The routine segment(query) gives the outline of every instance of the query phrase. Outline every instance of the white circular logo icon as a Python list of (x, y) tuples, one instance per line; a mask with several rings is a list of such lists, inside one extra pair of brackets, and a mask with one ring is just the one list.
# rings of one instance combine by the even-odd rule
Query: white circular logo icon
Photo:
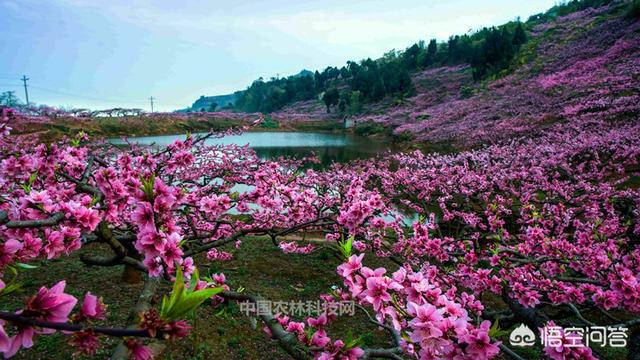
[(509, 337), (509, 341), (512, 346), (516, 346), (521, 347), (534, 345), (535, 341), (535, 334), (530, 328), (523, 324), (522, 324), (512, 331)]

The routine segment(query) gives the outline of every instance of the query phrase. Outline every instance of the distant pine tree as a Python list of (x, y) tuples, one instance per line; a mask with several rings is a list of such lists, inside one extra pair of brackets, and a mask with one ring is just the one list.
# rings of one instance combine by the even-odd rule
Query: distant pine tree
[(527, 36), (525, 32), (521, 22), (518, 22), (513, 35), (512, 44), (517, 47), (518, 47), (523, 44), (527, 41)]
[(430, 58), (434, 58), (437, 51), (437, 43), (436, 39), (431, 39), (429, 43), (427, 48), (427, 52)]

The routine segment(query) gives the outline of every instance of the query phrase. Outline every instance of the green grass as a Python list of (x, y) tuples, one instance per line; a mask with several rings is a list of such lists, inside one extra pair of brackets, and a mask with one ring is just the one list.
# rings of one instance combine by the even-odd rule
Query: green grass
[[(38, 133), (42, 141), (54, 141), (66, 136), (73, 136), (81, 131), (87, 133), (91, 138), (101, 137), (108, 138), (125, 136), (129, 137), (180, 134), (191, 132), (223, 131), (249, 124), (245, 121), (214, 117), (204, 117), (180, 118), (168, 116), (155, 118), (139, 117), (110, 117), (86, 119), (66, 118), (59, 118), (49, 123), (35, 124), (30, 124), (26, 127), (15, 129), (14, 133), (18, 134), (25, 133)], [(343, 122), (339, 120), (295, 121), (279, 122), (267, 115), (264, 122), (248, 131), (265, 131), (340, 132), (344, 131)]]
[(357, 135), (362, 136), (369, 136), (378, 134), (391, 135), (391, 129), (386, 127), (382, 124), (377, 122), (370, 121), (368, 122), (358, 123), (352, 127), (353, 132)]
[(310, 121), (290, 122), (286, 124), (291, 130), (300, 131), (307, 131), (336, 132), (340, 132), (344, 131), (343, 121), (329, 120), (320, 120), (316, 121)]
[(180, 118), (168, 116), (151, 118), (143, 117), (110, 117), (88, 119), (66, 118), (59, 118), (49, 123), (37, 124), (29, 124), (28, 128), (16, 131), (16, 133), (39, 133), (42, 140), (47, 141), (57, 140), (65, 136), (71, 136), (82, 131), (93, 137), (102, 137), (139, 136), (174, 134), (189, 132), (221, 131), (247, 124), (245, 122), (233, 119), (209, 117), (189, 118)]
[[(320, 294), (328, 292), (332, 285), (340, 284), (340, 279), (335, 270), (338, 262), (328, 247), (308, 255), (284, 254), (272, 244), (268, 238), (246, 238), (232, 261), (209, 263), (203, 258), (196, 259), (202, 274), (224, 272), (232, 289), (243, 286), (248, 293), (259, 294), (273, 301), (316, 301)], [(218, 315), (210, 305), (204, 305), (198, 309), (195, 321), (191, 320), (194, 329), (186, 339), (170, 344), (160, 359), (207, 359), (211, 358), (232, 359), (254, 358), (269, 359), (283, 359), (288, 357), (274, 342), (270, 341), (262, 329), (263, 325), (258, 323), (256, 329), (252, 328), (250, 319), (240, 314), (238, 306), (234, 304), (225, 308), (225, 314)], [(119, 281), (123, 266), (109, 267), (87, 267), (79, 261), (79, 252), (97, 252), (97, 245), (91, 245), (60, 261), (41, 262), (38, 269), (20, 271), (20, 281), (25, 285), (22, 292), (2, 299), (2, 310), (16, 310), (43, 285), (50, 286), (62, 279), (67, 279), (67, 289), (75, 296), (82, 296), (86, 290), (103, 297), (109, 308), (109, 315), (105, 325), (120, 326), (125, 324), (129, 309), (134, 305), (142, 284), (128, 285)], [(371, 346), (387, 346), (388, 335), (365, 322), (364, 316), (358, 313), (355, 317), (347, 316), (339, 318), (329, 327), (329, 335), (345, 336), (348, 331), (360, 336)], [(66, 344), (68, 337), (61, 334), (50, 336), (39, 336), (32, 349), (19, 351), (16, 359), (69, 359), (75, 350)], [(390, 266), (387, 260), (368, 254), (364, 261), (369, 267)], [(106, 358), (117, 341), (105, 338), (104, 347), (100, 350), (99, 358)], [(166, 284), (158, 295), (156, 302), (171, 288)]]
[(259, 125), (260, 128), (275, 129), (276, 129), (280, 128), (280, 124), (274, 119), (270, 116), (266, 115), (263, 120)]

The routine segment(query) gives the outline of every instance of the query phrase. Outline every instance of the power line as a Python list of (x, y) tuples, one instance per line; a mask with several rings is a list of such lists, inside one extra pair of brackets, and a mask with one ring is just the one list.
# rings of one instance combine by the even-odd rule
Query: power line
[[(101, 101), (113, 103), (128, 104), (132, 104), (141, 105), (145, 103), (144, 101), (132, 101), (120, 99), (104, 98), (88, 96), (66, 92), (52, 89), (46, 88), (39, 86), (30, 85), (30, 87), (39, 90), (58, 94), (72, 97), (86, 99), (88, 100)], [(166, 103), (162, 103), (171, 106), (178, 106), (176, 107), (184, 106), (184, 104)], [(154, 96), (154, 101), (157, 100)]]
[(83, 99), (96, 101), (100, 101), (112, 103), (129, 104), (142, 104), (142, 101), (135, 101), (119, 100), (113, 99), (101, 98), (70, 93), (62, 91), (31, 85), (32, 88), (51, 93), (62, 95)]
[[(68, 92), (58, 90), (31, 84), (31, 83), (27, 85), (26, 81), (31, 80), (23, 74), (23, 77), (18, 79), (17, 77), (6, 77), (7, 80), (13, 80), (13, 79), (22, 81), (22, 84), (12, 84), (8, 83), (4, 84), (0, 84), (0, 87), (23, 87), (25, 90), (25, 96), (28, 105), (29, 101), (27, 87), (41, 91), (61, 95), (78, 99), (97, 101), (115, 104), (140, 106), (146, 102), (139, 100), (130, 101), (132, 100), (117, 99), (89, 96)], [(177, 108), (186, 106), (184, 104), (166, 103), (163, 102), (164, 105), (175, 107)], [(149, 100), (153, 102), (158, 99), (152, 96)], [(155, 108), (155, 102), (151, 107)]]

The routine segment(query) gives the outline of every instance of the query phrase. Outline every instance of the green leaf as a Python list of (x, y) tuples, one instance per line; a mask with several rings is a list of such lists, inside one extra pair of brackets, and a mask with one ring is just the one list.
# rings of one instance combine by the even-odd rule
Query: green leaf
[(503, 336), (508, 334), (510, 332), (500, 329), (499, 324), (499, 320), (496, 320), (492, 325), (488, 333), (489, 337), (493, 338), (494, 339), (499, 338)]
[(181, 267), (177, 267), (176, 277), (170, 297), (164, 296), (160, 313), (160, 317), (165, 320), (177, 320), (182, 318), (193, 311), (207, 299), (223, 291), (223, 287), (208, 288), (194, 291), (197, 282), (198, 274), (196, 270), (189, 289), (186, 289)]
[(350, 236), (347, 241), (345, 245), (345, 252), (350, 255), (351, 255), (352, 247), (353, 242), (354, 238), (353, 236)]
[(364, 341), (361, 336), (354, 338), (354, 337), (351, 331), (349, 330), (346, 337), (345, 338), (345, 349), (351, 349), (357, 347), (358, 347), (364, 344)]
[(151, 174), (151, 175), (148, 179), (142, 178), (141, 179), (142, 186), (142, 190), (145, 194), (148, 200), (152, 200), (154, 195), (155, 174)]
[(20, 290), (22, 288), (22, 284), (20, 283), (10, 283), (12, 284), (8, 284), (1, 290), (0, 291), (0, 296), (5, 296)]
[(99, 199), (98, 198), (96, 195), (94, 195), (91, 200), (90, 205), (91, 207), (95, 206), (98, 202)]
[(227, 313), (227, 306), (221, 306), (219, 311), (215, 313), (214, 312), (214, 316), (219, 317), (225, 317), (225, 316)]
[(9, 266), (7, 267), (11, 273), (14, 277), (18, 275), (18, 271), (17, 270), (14, 266)]
[(16, 266), (23, 269), (34, 269), (38, 268), (38, 266), (26, 264), (24, 263), (16, 263)]
[(190, 289), (194, 289), (196, 287), (199, 280), (199, 272), (197, 268), (198, 267), (196, 267), (190, 281)]
[(222, 287), (217, 287), (215, 288), (208, 288), (195, 291), (185, 296), (172, 310), (171, 314), (173, 319), (179, 319), (192, 312), (206, 300), (211, 297), (223, 291)]
[(489, 336), (491, 337), (495, 337), (495, 336), (499, 330), (499, 322), (497, 319), (492, 325), (488, 333)]
[(34, 184), (35, 180), (36, 180), (38, 175), (38, 171), (35, 171), (35, 172), (31, 174), (28, 180), (28, 183), (30, 186)]
[(176, 273), (176, 278), (169, 298), (164, 297), (160, 313), (161, 318), (165, 319), (169, 319), (169, 314), (182, 297), (185, 295), (185, 287), (183, 279), (181, 267), (178, 267)]
[(352, 248), (354, 238), (355, 237), (351, 236), (346, 240), (348, 241), (339, 241), (338, 246), (339, 249), (344, 258), (347, 259), (351, 256)]
[(305, 334), (308, 340), (312, 339), (313, 335), (315, 334), (316, 330), (311, 327), (306, 327), (305, 326), (304, 331)]

